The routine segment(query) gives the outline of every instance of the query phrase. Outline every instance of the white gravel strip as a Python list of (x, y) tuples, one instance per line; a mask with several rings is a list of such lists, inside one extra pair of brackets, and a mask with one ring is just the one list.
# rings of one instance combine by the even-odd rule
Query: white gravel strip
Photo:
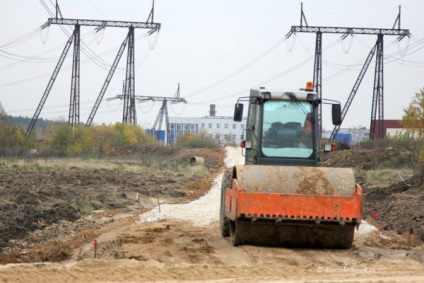
[(368, 223), (364, 220), (362, 220), (358, 230), (355, 230), (355, 233), (358, 234), (367, 234), (374, 231), (375, 231), (379, 230), (374, 226)]
[[(199, 226), (211, 224), (209, 223), (219, 220), (220, 198), (221, 183), (223, 174), (221, 174), (214, 179), (211, 190), (205, 195), (199, 199), (186, 204), (164, 204), (160, 205), (160, 213), (159, 210), (159, 206), (141, 215), (138, 223), (151, 222), (155, 222), (162, 219), (176, 219), (190, 221)], [(226, 147), (227, 155), (225, 162), (226, 166), (229, 167), (239, 164), (244, 164), (244, 158), (241, 153), (241, 148)]]

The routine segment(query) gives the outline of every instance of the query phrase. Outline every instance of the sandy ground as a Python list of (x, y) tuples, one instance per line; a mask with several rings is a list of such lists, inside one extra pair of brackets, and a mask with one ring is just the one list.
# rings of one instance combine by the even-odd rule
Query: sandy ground
[(157, 223), (140, 224), (123, 222), (98, 238), (98, 258), (94, 260), (94, 248), (89, 244), (77, 251), (76, 258), (65, 263), (11, 264), (0, 267), (0, 282), (167, 282), (190, 281), (229, 282), (260, 282), (264, 281), (279, 282), (288, 280), (293, 282), (424, 282), (424, 266), (416, 261), (405, 259), (408, 251), (367, 247), (363, 242), (371, 234), (358, 234), (354, 248), (347, 250), (329, 250), (293, 249), (249, 246), (233, 247), (228, 239), (224, 239), (219, 235), (217, 222), (204, 226), (196, 226), (189, 222), (163, 220)]
[[(204, 281), (209, 282), (417, 282), (424, 282), (424, 264), (412, 259), (411, 254), (423, 253), (422, 247), (412, 248), (420, 243), (406, 235), (393, 235), (381, 232), (368, 225), (363, 225), (355, 235), (354, 248), (347, 250), (331, 250), (297, 249), (251, 246), (233, 247), (229, 240), (220, 237), (217, 210), (219, 203), (216, 199), (216, 184), (220, 183), (218, 177), (213, 183), (210, 192), (203, 197), (188, 204), (161, 207), (161, 212), (156, 208), (142, 215), (135, 214), (117, 215), (110, 219), (110, 223), (99, 228), (96, 251), (91, 241), (74, 250), (71, 260), (59, 263), (6, 264), (0, 267), (0, 282), (177, 282), (181, 281), (190, 282)], [(226, 163), (239, 162), (234, 157)], [(236, 154), (229, 149), (228, 156)]]

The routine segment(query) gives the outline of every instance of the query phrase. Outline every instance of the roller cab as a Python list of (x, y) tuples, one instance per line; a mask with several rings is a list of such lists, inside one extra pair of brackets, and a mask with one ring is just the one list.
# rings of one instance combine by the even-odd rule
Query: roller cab
[[(221, 196), (220, 228), (222, 236), (226, 237), (230, 236), (234, 245), (249, 244), (323, 248), (350, 248), (353, 242), (354, 230), (361, 223), (362, 203), (362, 191), (359, 185), (355, 183), (353, 171), (347, 168), (331, 168), (319, 167), (317, 113), (321, 103), (316, 94), (309, 90), (290, 92), (261, 89), (251, 90), (250, 97), (240, 98), (235, 107), (235, 121), (241, 121), (243, 105), (240, 101), (247, 101), (249, 106), (246, 129), (246, 139), (242, 142), (245, 158), (245, 164), (226, 169), (223, 178)], [(340, 104), (333, 104), (333, 123), (337, 124), (340, 120)]]

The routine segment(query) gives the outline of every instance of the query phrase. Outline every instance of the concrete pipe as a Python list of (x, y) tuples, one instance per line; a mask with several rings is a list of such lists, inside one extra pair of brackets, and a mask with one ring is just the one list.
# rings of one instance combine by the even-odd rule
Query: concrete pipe
[(194, 156), (190, 158), (190, 165), (194, 166), (197, 165), (204, 165), (204, 159), (205, 158), (201, 157)]

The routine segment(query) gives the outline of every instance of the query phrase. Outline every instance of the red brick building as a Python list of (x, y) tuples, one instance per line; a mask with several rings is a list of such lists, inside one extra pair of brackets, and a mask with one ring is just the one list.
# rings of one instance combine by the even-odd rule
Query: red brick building
[[(384, 136), (395, 136), (404, 134), (404, 128), (402, 124), (402, 120), (383, 120), (383, 130)], [(384, 137), (379, 137), (378, 132), (378, 130), (380, 126), (381, 121), (379, 120), (375, 120), (374, 140), (375, 139), (383, 138)]]

